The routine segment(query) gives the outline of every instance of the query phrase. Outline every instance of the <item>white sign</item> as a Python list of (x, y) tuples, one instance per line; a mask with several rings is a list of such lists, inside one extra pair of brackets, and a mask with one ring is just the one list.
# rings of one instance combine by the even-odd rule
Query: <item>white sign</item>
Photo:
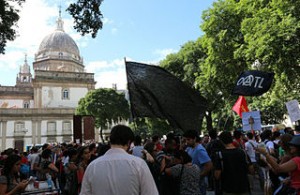
[(296, 121), (300, 120), (300, 113), (299, 104), (297, 100), (292, 100), (288, 102), (286, 102), (286, 105), (289, 115), (290, 118), (292, 123)]
[(257, 130), (261, 130), (261, 121), (260, 112), (258, 111), (253, 111), (251, 112), (243, 112), (242, 115), (242, 119), (243, 129), (244, 131)]

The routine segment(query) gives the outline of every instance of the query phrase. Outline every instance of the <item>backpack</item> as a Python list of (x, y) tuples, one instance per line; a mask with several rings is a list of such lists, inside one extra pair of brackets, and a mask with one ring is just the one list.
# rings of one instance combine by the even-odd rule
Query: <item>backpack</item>
[(224, 149), (224, 146), (220, 140), (216, 139), (214, 140), (213, 140), (207, 144), (207, 146), (206, 150), (208, 154), (212, 161), (213, 162), (215, 162), (218, 157), (218, 152)]

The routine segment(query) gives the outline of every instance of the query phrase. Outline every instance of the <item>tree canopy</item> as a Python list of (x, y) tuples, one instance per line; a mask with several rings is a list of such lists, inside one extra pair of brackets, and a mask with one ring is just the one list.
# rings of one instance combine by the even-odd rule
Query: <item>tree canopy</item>
[(120, 121), (129, 119), (129, 106), (128, 102), (125, 98), (125, 94), (116, 92), (117, 91), (113, 89), (99, 88), (100, 89), (93, 90), (88, 92), (85, 97), (80, 99), (78, 106), (76, 109), (76, 115), (90, 115), (94, 116), (95, 120), (95, 125), (98, 129), (100, 127), (101, 131), (109, 125), (120, 122)]
[[(251, 110), (260, 110), (263, 123), (268, 124), (281, 123), (287, 111), (285, 107), (285, 102), (294, 99), (299, 99), (298, 91), (300, 86), (298, 81), (300, 70), (299, 62), (300, 58), (300, 1), (288, 0), (277, 0), (273, 1), (269, 0), (219, 0), (214, 2), (212, 7), (203, 12), (202, 17), (203, 21), (200, 27), (204, 33), (197, 41), (188, 42), (182, 47), (178, 53), (171, 54), (162, 61), (160, 65), (166, 68), (184, 81), (188, 82), (191, 86), (197, 88), (203, 96), (207, 98), (209, 103), (207, 113), (206, 122), (208, 130), (212, 128), (214, 123), (215, 127), (219, 126), (224, 127), (226, 121), (234, 121), (239, 123), (242, 121), (235, 115), (232, 119), (233, 114), (231, 108), (238, 97), (231, 94), (231, 92), (238, 76), (244, 71), (254, 69), (253, 63), (258, 60), (262, 66), (258, 67), (261, 71), (275, 72), (275, 79), (269, 92), (257, 97), (246, 97), (249, 106)], [(202, 51), (197, 55), (188, 55), (197, 51)], [(188, 62), (183, 60), (188, 58)]]
[[(103, 25), (102, 18), (103, 16), (100, 10), (100, 6), (103, 0), (77, 0), (77, 3), (71, 3), (67, 9), (67, 10), (74, 20), (74, 28), (82, 35), (91, 34), (94, 39), (97, 35), (98, 30), (101, 30)], [(1, 0), (0, 3), (0, 54), (4, 54), (7, 41), (12, 41), (16, 39), (17, 31), (12, 27), (17, 27), (17, 23), (20, 17), (19, 14), (22, 5), (27, 0)]]

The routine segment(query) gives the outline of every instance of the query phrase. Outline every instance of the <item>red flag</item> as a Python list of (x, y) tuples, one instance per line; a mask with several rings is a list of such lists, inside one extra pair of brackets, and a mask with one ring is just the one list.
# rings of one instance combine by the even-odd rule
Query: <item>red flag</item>
[(245, 96), (239, 96), (238, 100), (236, 102), (232, 108), (232, 110), (236, 112), (240, 117), (241, 119), (242, 117), (242, 112), (248, 112), (249, 110), (247, 106), (247, 103), (245, 98), (243, 97)]

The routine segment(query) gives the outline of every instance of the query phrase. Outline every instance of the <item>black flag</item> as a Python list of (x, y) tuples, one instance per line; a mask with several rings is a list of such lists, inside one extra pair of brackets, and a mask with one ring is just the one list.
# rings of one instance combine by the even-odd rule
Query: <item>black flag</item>
[(161, 67), (144, 64), (133, 62), (126, 62), (126, 67), (128, 86), (132, 114), (134, 118), (141, 117), (150, 117), (167, 119), (173, 127), (184, 131), (192, 129), (195, 130), (199, 130), (202, 119), (206, 110), (206, 99), (200, 95), (197, 91), (189, 87), (179, 79)]
[(271, 86), (274, 77), (274, 73), (264, 72), (256, 70), (250, 70), (252, 71), (247, 71), (242, 73), (239, 77), (234, 88), (232, 92), (232, 94), (236, 95), (249, 96), (257, 96), (261, 95), (269, 90)]

